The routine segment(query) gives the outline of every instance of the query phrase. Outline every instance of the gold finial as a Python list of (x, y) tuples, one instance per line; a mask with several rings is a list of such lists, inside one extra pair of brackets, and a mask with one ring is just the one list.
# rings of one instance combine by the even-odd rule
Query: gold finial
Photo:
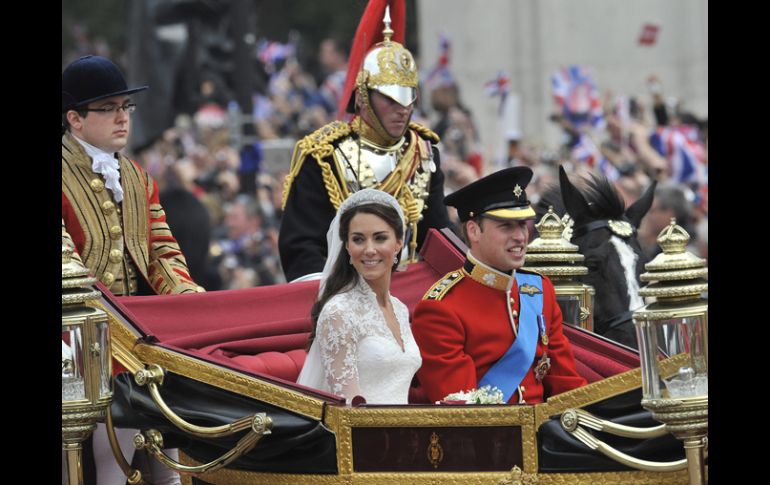
[(73, 250), (69, 247), (65, 245), (62, 245), (62, 264), (65, 265), (69, 263), (71, 259), (73, 252)]
[(588, 274), (588, 269), (580, 264), (584, 261), (584, 256), (578, 252), (578, 246), (570, 242), (562, 236), (565, 229), (565, 223), (555, 212), (550, 205), (549, 210), (535, 226), (539, 234), (538, 238), (534, 239), (527, 247), (527, 252), (525, 256), (525, 269), (530, 269), (550, 277), (553, 280), (560, 280)]
[(535, 227), (542, 238), (547, 239), (553, 239), (557, 240), (561, 239), (565, 226), (563, 222), (555, 212), (553, 206), (549, 206), (548, 212), (535, 226)]
[(391, 28), (391, 20), (389, 8), (389, 5), (386, 6), (385, 14), (383, 20), (384, 25), (383, 34), (384, 39), (382, 43), (389, 43), (391, 40), (391, 36), (395, 33)]
[(707, 278), (708, 272), (705, 260), (687, 251), (686, 246), (690, 239), (689, 234), (680, 226), (676, 224), (676, 219), (672, 218), (670, 224), (664, 228), (656, 239), (663, 251), (651, 261), (645, 264), (646, 272), (640, 275), (641, 282), (652, 282), (638, 291), (641, 297), (655, 297), (659, 299), (681, 299), (696, 298), (708, 290)]
[(665, 253), (670, 254), (676, 254), (683, 253), (686, 249), (687, 244), (689, 243), (690, 237), (688, 233), (680, 226), (676, 224), (676, 218), (672, 217), (669, 225), (664, 228), (657, 237), (657, 241)]
[(90, 275), (88, 269), (77, 259), (73, 257), (73, 249), (62, 243), (62, 305), (81, 304), (91, 300), (98, 300), (100, 296), (99, 292), (91, 287), (98, 280)]

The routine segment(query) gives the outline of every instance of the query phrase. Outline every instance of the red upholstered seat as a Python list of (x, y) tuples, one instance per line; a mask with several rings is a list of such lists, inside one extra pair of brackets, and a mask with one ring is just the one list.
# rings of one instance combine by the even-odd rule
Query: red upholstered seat
[(588, 331), (569, 325), (564, 325), (564, 332), (572, 345), (578, 371), (589, 383), (621, 373), (640, 366), (638, 353), (621, 345)]
[(295, 383), (297, 378), (304, 363), (307, 353), (302, 349), (296, 349), (286, 352), (277, 352), (271, 351), (265, 352), (255, 355), (237, 355), (232, 357), (232, 360), (244, 367), (255, 373), (269, 375)]
[[(258, 376), (275, 379), (286, 385), (294, 385), (305, 360), (307, 340), (311, 328), (310, 309), (317, 296), (318, 281), (305, 282), (254, 288), (186, 295), (110, 298), (115, 306), (147, 340), (207, 361)], [(405, 303), (411, 312), (430, 286), (442, 276), (462, 265), (463, 253), (432, 229), (422, 250), (423, 261), (409, 266), (408, 270), (394, 274), (392, 293)], [(565, 325), (565, 333), (572, 343), (579, 371), (590, 383), (639, 366), (638, 354), (582, 330)], [(410, 403), (425, 403), (428, 399), (418, 385), (410, 389)]]

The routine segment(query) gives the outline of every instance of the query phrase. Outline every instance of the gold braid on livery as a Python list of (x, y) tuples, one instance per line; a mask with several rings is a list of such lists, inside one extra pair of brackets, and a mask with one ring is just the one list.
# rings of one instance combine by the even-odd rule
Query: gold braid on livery
[(190, 277), (185, 259), (167, 224), (165, 214), (160, 204), (155, 181), (137, 165), (123, 155), (118, 156), (124, 198), (120, 204), (116, 204), (99, 174), (93, 172), (90, 158), (79, 143), (69, 133), (62, 136), (62, 243), (76, 250), (72, 257), (80, 258), (86, 267), (116, 295), (137, 294), (137, 277), (143, 277), (158, 294), (186, 293), (204, 291)]

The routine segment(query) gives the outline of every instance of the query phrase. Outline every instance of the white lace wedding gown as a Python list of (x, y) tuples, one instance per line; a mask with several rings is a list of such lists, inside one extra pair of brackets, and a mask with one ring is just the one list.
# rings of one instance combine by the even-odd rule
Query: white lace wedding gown
[(368, 403), (387, 404), (406, 404), (411, 381), (422, 362), (418, 348), (410, 329), (408, 308), (399, 300), (390, 295), (404, 345), (404, 351), (388, 327), (377, 302), (375, 293), (360, 276), (357, 283), (350, 291), (336, 295), (329, 300), (319, 315), (315, 338), (297, 382), (302, 385), (344, 396), (349, 403), (355, 395), (362, 395)]

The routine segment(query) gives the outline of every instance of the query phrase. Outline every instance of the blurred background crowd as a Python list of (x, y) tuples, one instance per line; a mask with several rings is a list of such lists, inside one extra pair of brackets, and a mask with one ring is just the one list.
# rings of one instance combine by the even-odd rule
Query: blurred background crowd
[[(133, 80), (129, 84), (150, 84), (150, 91), (137, 97), (130, 154), (157, 180), (170, 227), (186, 255), (193, 278), (208, 290), (231, 289), (286, 282), (280, 266), (277, 242), (284, 180), (295, 141), (335, 118), (347, 66), (347, 52), (365, 1), (298, 2), (184, 1), (151, 0), (90, 2), (73, 1), (63, 12), (62, 67), (83, 54), (99, 54), (115, 60)], [(640, 81), (648, 87), (644, 96), (632, 96), (596, 82), (589, 65), (565, 65), (542, 82), (552, 94), (551, 122), (562, 130), (562, 142), (550, 145), (527, 136), (514, 126), (500, 131), (506, 149), (490, 153), (481, 144), (473, 106), (466, 104), (452, 68), (451, 34), (440, 37), (438, 59), (420, 59), (414, 33), (415, 8), (409, 1), (407, 46), (416, 53), (422, 81), (414, 120), (429, 126), (442, 138), (439, 146), (447, 194), (492, 171), (515, 165), (529, 165), (536, 174), (528, 192), (534, 203), (547, 185), (557, 183), (558, 166), (564, 164), (570, 173), (595, 173), (609, 177), (629, 206), (654, 179), (658, 181), (655, 200), (640, 229), (639, 240), (650, 257), (658, 250), (656, 237), (673, 216), (691, 234), (691, 251), (708, 258), (708, 119), (687, 111), (679, 93), (666, 91), (665, 80), (654, 72), (639, 72)], [(505, 73), (482, 85), (465, 85), (464, 90), (482, 90), (500, 103), (500, 112), (517, 109)], [(128, 19), (129, 28), (114, 29), (115, 18)], [(232, 38), (246, 38), (245, 43), (234, 43)]]

